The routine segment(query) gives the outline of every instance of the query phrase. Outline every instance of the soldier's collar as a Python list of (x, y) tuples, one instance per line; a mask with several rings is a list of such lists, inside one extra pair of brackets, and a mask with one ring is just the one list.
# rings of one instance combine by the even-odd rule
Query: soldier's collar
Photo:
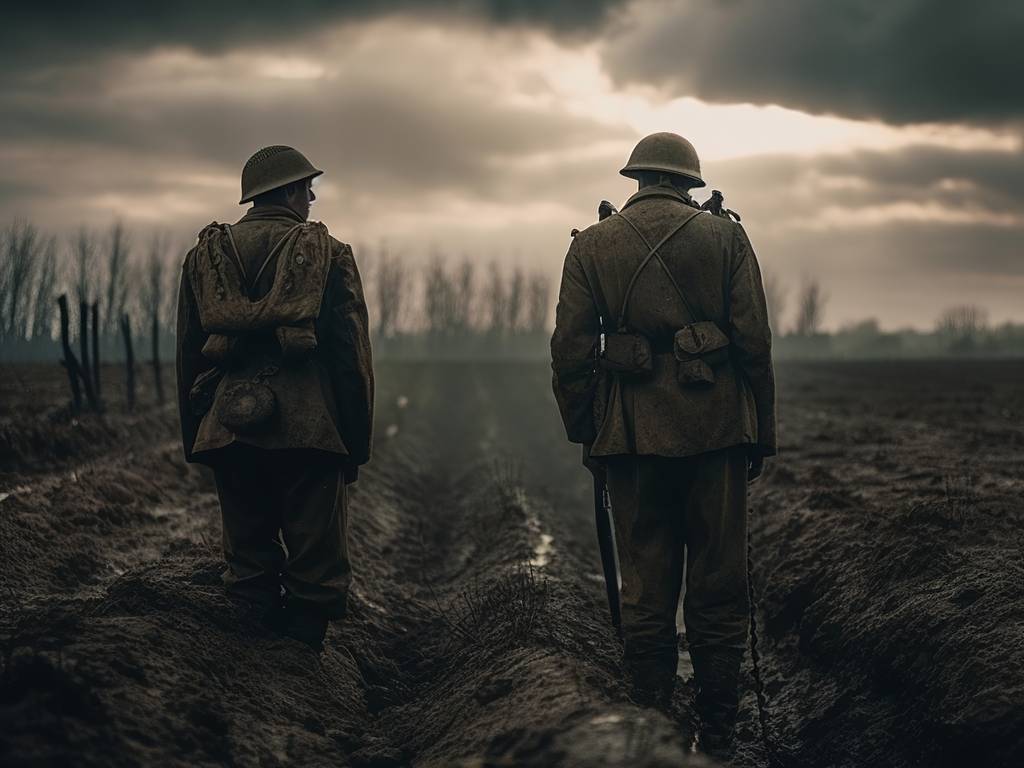
[(261, 205), (259, 206), (253, 205), (246, 213), (239, 222), (246, 221), (258, 221), (278, 219), (283, 219), (295, 223), (303, 223), (304, 221), (298, 214), (291, 209), (285, 206), (273, 205)]
[(627, 200), (623, 206), (623, 210), (636, 203), (642, 200), (653, 198), (671, 199), (691, 207), (698, 207), (689, 195), (681, 192), (675, 188), (663, 185), (654, 185), (642, 189), (635, 193)]

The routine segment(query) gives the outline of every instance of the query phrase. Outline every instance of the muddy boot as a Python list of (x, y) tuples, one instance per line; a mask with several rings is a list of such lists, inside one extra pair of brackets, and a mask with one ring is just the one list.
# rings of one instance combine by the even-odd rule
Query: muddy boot
[(283, 634), (286, 625), (288, 620), (288, 616), (284, 600), (279, 600), (266, 608), (261, 617), (261, 622), (266, 629), (276, 634)]
[(632, 698), (638, 705), (666, 710), (670, 707), (674, 688), (675, 678), (674, 672), (669, 665), (659, 660), (655, 662), (649, 661), (645, 663), (625, 661), (625, 666), (632, 688)]
[(299, 601), (291, 600), (285, 607), (279, 632), (285, 636), (303, 642), (317, 652), (322, 651), (329, 620), (325, 612), (320, 607)]
[(694, 669), (695, 695), (694, 706), (698, 720), (696, 743), (697, 750), (715, 757), (727, 757), (731, 754), (733, 734), (738, 708), (738, 686), (742, 652), (690, 648)]

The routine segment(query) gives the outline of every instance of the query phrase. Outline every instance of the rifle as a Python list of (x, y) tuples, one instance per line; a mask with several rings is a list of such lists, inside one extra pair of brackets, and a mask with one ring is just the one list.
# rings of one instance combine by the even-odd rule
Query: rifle
[(592, 472), (593, 478), (595, 517), (598, 541), (606, 592), (612, 623), (617, 633), (621, 636), (621, 615), (618, 561), (612, 522), (612, 510), (610, 497), (604, 477), (598, 472)]
[(712, 196), (700, 206), (702, 210), (708, 211), (717, 216), (738, 222), (742, 221), (740, 215), (734, 211), (723, 206), (724, 201), (724, 197), (722, 192), (718, 190), (712, 190)]
[[(621, 611), (618, 561), (615, 543), (611, 502), (604, 474), (590, 459), (588, 447), (584, 447), (584, 464), (593, 474), (593, 495), (597, 536), (607, 597), (612, 624), (617, 633), (621, 638)], [(599, 221), (619, 212), (608, 200), (602, 200), (598, 207)], [(574, 229), (572, 233), (573, 238), (579, 231)]]

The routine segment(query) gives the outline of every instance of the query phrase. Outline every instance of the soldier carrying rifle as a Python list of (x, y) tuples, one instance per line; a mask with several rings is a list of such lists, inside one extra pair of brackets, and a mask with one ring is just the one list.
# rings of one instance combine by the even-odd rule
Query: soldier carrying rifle
[(685, 577), (684, 620), (694, 671), (701, 743), (711, 751), (725, 749), (731, 740), (738, 703), (738, 679), (748, 631), (746, 554), (747, 484), (761, 474), (765, 458), (776, 453), (775, 402), (770, 331), (758, 263), (743, 228), (721, 206), (720, 194), (704, 212), (691, 198), (690, 189), (705, 186), (694, 147), (678, 134), (657, 133), (640, 140), (621, 173), (638, 181), (639, 188), (619, 212), (576, 234), (566, 256), (551, 347), (554, 391), (570, 441), (583, 444), (585, 462), (609, 493), (621, 582), (621, 623), (625, 663), (638, 697), (663, 706), (671, 698), (677, 664), (676, 610)]

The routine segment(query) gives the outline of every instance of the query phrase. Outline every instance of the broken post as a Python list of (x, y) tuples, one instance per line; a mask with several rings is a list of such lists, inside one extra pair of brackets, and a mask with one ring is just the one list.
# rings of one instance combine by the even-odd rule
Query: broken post
[(157, 400), (160, 405), (164, 405), (164, 393), (162, 379), (161, 365), (159, 353), (159, 319), (155, 311), (152, 318), (151, 331), (151, 341), (152, 365), (155, 382)]
[(86, 302), (80, 300), (79, 307), (79, 338), (82, 361), (76, 361), (75, 370), (81, 381), (90, 410), (96, 413), (100, 413), (100, 406), (96, 392), (93, 385), (93, 379), (89, 364), (88, 335), (88, 306)]
[(91, 304), (92, 342), (93, 387), (97, 400), (101, 401), (100, 366), (99, 327), (99, 320), (98, 301)]
[(130, 322), (128, 314), (123, 314), (120, 321), (121, 328), (125, 349), (126, 371), (126, 400), (128, 411), (134, 410), (135, 396), (134, 357), (131, 334)]
[(81, 392), (78, 379), (79, 373), (77, 360), (71, 348), (69, 334), (69, 317), (67, 295), (62, 293), (58, 299), (60, 315), (61, 341), (64, 356), (61, 362), (67, 371), (72, 398), (72, 411), (77, 414), (81, 409)]
[[(89, 360), (89, 307), (84, 299), (79, 301), (79, 363), (81, 374), (87, 385), (93, 383), (91, 368)], [(92, 391), (95, 393), (95, 386)]]

